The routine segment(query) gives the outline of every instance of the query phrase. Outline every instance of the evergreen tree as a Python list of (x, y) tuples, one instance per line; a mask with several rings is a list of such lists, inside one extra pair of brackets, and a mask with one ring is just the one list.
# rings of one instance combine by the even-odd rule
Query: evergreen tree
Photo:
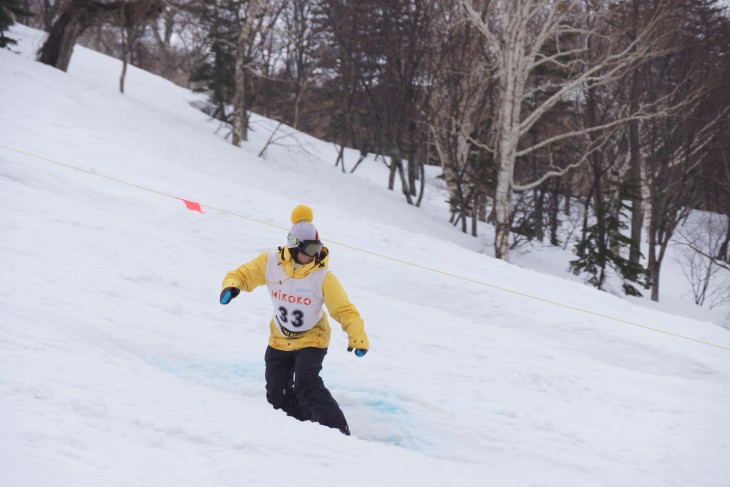
[(596, 204), (596, 222), (587, 228), (582, 239), (576, 246), (574, 250), (578, 258), (570, 262), (570, 269), (576, 276), (584, 272), (590, 275), (588, 282), (597, 288), (602, 290), (605, 286), (607, 275), (607, 270), (611, 267), (623, 280), (623, 291), (628, 295), (641, 297), (641, 293), (634, 284), (638, 284), (646, 288), (646, 271), (641, 265), (632, 262), (627, 258), (622, 256), (622, 251), (631, 247), (632, 240), (623, 233), (630, 227), (623, 221), (626, 217), (626, 213), (631, 207), (620, 200), (615, 202), (611, 201), (603, 201)]
[(208, 93), (213, 109), (209, 115), (223, 121), (229, 121), (225, 106), (231, 103), (234, 91), (234, 72), (236, 56), (235, 48), (241, 25), (243, 21), (241, 16), (248, 1), (244, 0), (198, 0), (191, 3), (188, 8), (199, 20), (201, 27), (205, 30), (210, 50), (209, 55), (197, 64), (190, 76), (190, 82), (201, 83), (205, 86), (199, 89)]
[(22, 0), (0, 0), (0, 48), (4, 48), (17, 43), (17, 41), (11, 38), (5, 36), (5, 31), (15, 23), (15, 17), (20, 16), (27, 16), (31, 14), (25, 10), (22, 5)]

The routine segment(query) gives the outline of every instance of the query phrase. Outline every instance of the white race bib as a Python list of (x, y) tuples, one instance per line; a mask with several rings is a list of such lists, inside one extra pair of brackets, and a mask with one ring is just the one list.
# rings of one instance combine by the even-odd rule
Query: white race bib
[(273, 305), (273, 321), (281, 335), (290, 338), (297, 338), (313, 328), (322, 317), (323, 297), (321, 288), (322, 280), (329, 270), (325, 268), (313, 271), (303, 278), (297, 279), (289, 277), (284, 271), (283, 265), (280, 265), (278, 252), (270, 252), (267, 263), (266, 276), (267, 286)]

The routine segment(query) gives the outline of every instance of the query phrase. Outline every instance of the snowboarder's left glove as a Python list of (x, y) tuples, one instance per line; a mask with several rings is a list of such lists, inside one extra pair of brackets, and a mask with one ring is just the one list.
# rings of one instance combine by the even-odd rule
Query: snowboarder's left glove
[(369, 348), (369, 344), (367, 336), (363, 331), (363, 333), (349, 337), (347, 352), (354, 350), (356, 355), (360, 357), (364, 356), (367, 352)]

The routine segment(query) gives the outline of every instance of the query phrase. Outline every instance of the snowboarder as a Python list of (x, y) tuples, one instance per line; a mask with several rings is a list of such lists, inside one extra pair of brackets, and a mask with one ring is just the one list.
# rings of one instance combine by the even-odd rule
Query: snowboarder
[(348, 337), (348, 350), (361, 357), (367, 353), (369, 345), (362, 318), (333, 273), (328, 270), (329, 251), (321, 242), (313, 221), (312, 208), (300, 204), (291, 212), (292, 225), (287, 238), (287, 245), (263, 254), (225, 275), (219, 302), (226, 305), (243, 290), (249, 292), (261, 285), (267, 285), (273, 306), (273, 316), (269, 324), (270, 334), (265, 356), (265, 372), (267, 399), (273, 406), (302, 421), (310, 420), (338, 430), (349, 436), (349, 429), (345, 416), (319, 376), (330, 339), (330, 328), (327, 317), (322, 308), (324, 304), (333, 318), (341, 324)]

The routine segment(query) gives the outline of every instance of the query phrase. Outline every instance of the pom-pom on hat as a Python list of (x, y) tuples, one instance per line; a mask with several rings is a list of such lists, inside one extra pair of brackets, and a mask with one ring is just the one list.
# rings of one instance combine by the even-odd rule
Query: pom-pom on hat
[(300, 204), (294, 208), (291, 214), (291, 220), (293, 224), (295, 224), (301, 221), (312, 222), (313, 220), (313, 211), (310, 207), (306, 205)]
[(297, 248), (297, 241), (302, 242), (309, 240), (319, 240), (319, 236), (316, 227), (311, 223), (313, 219), (313, 211), (309, 206), (303, 205), (299, 205), (292, 210), (291, 219), (293, 225), (290, 230), (287, 242), (288, 248)]

